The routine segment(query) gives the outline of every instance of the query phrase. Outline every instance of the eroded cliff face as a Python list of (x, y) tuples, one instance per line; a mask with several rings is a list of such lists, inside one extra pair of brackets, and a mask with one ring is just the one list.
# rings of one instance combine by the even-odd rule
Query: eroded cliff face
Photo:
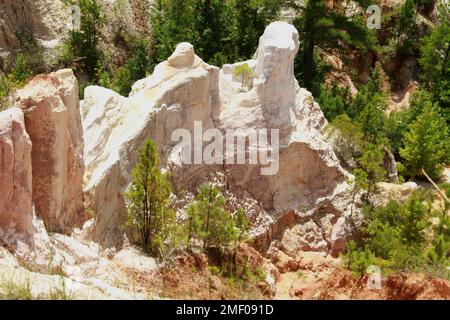
[(31, 155), (31, 140), (25, 129), (24, 115), (19, 108), (12, 108), (0, 113), (0, 239), (7, 243), (14, 240), (18, 235), (22, 237), (24, 241), (30, 241), (33, 235), (32, 220), (32, 178)]
[(63, 36), (70, 30), (71, 18), (71, 12), (69, 6), (60, 0), (41, 0), (37, 1), (25, 0), (0, 0), (0, 63), (2, 58), (7, 58), (10, 53), (34, 41), (43, 48), (55, 48)]
[[(73, 28), (73, 17), (70, 5), (67, 1), (61, 0), (0, 0), (0, 70), (9, 62), (13, 62), (16, 51), (26, 51), (31, 46), (33, 50), (44, 54), (42, 63), (51, 65), (60, 53), (60, 46), (68, 37), (69, 33)], [(101, 47), (109, 52), (114, 60), (121, 65), (126, 58), (126, 53), (116, 40), (117, 35), (124, 31), (131, 33), (147, 34), (150, 29), (148, 18), (148, 14), (154, 0), (125, 0), (121, 1), (109, 0), (98, 0), (105, 22), (100, 29)], [(38, 65), (44, 70), (45, 65)]]
[[(187, 48), (179, 47), (181, 54), (176, 54), (158, 66), (150, 79), (146, 79), (136, 84), (133, 95), (129, 98), (121, 97), (115, 92), (98, 87), (88, 87), (85, 92), (85, 98), (82, 110), (85, 145), (85, 189), (89, 206), (95, 212), (97, 219), (95, 238), (106, 245), (120, 246), (122, 239), (121, 235), (126, 214), (123, 193), (130, 183), (130, 173), (136, 162), (139, 151), (145, 140), (152, 138), (159, 147), (164, 163), (166, 163), (172, 147), (177, 143), (171, 141), (171, 133), (178, 128), (193, 129), (194, 121), (201, 121), (205, 128), (212, 126), (211, 111), (211, 93), (217, 83), (218, 68), (206, 65), (200, 58), (194, 56), (192, 46), (185, 44)], [(184, 56), (190, 54), (190, 59)], [(136, 89), (142, 85), (142, 89)]]
[(33, 187), (32, 198), (38, 216), (44, 219), (48, 231), (70, 233), (71, 227), (80, 226), (85, 222), (85, 213), (82, 194), (84, 169), (83, 154), (83, 139), (81, 121), (79, 110), (78, 85), (72, 70), (66, 69), (47, 75), (37, 76), (16, 93), (15, 105), (20, 106), (24, 113), (26, 129), (33, 145), (31, 154)]
[[(307, 249), (334, 252), (332, 234), (346, 238), (349, 234), (344, 227), (353, 219), (350, 214), (346, 180), (351, 176), (342, 169), (331, 147), (320, 131), (326, 123), (325, 117), (309, 92), (299, 87), (293, 72), (293, 64), (299, 45), (297, 29), (287, 23), (277, 22), (269, 25), (261, 39), (254, 59), (246, 62), (253, 71), (248, 92), (242, 92), (240, 78), (233, 75), (236, 65), (226, 65), (220, 70), (203, 62), (195, 53), (193, 47), (187, 43), (180, 44), (168, 60), (158, 65), (151, 76), (136, 83), (129, 97), (122, 97), (112, 91), (97, 87), (87, 87), (82, 111), (85, 146), (85, 190), (89, 205), (97, 215), (95, 239), (107, 246), (121, 246), (125, 208), (123, 194), (130, 182), (130, 173), (136, 162), (138, 151), (146, 139), (152, 138), (159, 147), (164, 166), (173, 171), (174, 184), (193, 192), (199, 184), (219, 175), (222, 188), (239, 202), (252, 202), (257, 204), (258, 210), (254, 216), (252, 233), (261, 249), (267, 249), (273, 239), (282, 237), (287, 227), (277, 225), (278, 218), (289, 212), (298, 217), (300, 233), (311, 232), (300, 228), (313, 225), (313, 238), (319, 245), (306, 246), (309, 237), (298, 237), (292, 245), (294, 250)], [(245, 138), (251, 133), (262, 129), (279, 130), (279, 169), (268, 175), (261, 174), (264, 165), (258, 163), (230, 164), (225, 160), (230, 153), (219, 154), (223, 161), (213, 164), (187, 164), (181, 160), (182, 153), (170, 137), (176, 129), (185, 129), (194, 137), (195, 121), (201, 121), (203, 132), (210, 128), (218, 128), (225, 137), (227, 130), (234, 130), (237, 138)], [(231, 155), (235, 160), (238, 152), (233, 149)], [(258, 145), (257, 153), (264, 150)], [(251, 151), (246, 147), (246, 156)], [(340, 232), (332, 229), (341, 228)]]

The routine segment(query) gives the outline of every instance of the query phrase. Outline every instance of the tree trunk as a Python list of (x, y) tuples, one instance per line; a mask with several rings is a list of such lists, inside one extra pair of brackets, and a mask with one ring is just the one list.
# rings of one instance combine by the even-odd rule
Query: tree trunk
[(305, 85), (310, 86), (312, 81), (314, 69), (314, 49), (315, 45), (314, 38), (310, 36), (307, 42), (305, 56)]

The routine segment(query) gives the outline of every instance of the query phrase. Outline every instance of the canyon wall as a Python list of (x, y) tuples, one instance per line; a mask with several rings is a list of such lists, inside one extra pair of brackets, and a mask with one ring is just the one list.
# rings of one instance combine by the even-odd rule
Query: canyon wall
[(74, 226), (81, 226), (85, 220), (85, 213), (82, 194), (84, 169), (83, 154), (83, 138), (81, 120), (79, 109), (78, 84), (72, 70), (67, 69), (46, 75), (37, 76), (16, 93), (15, 105), (21, 107), (25, 116), (25, 127), (31, 139), (32, 145), (31, 157), (32, 163), (32, 178), (33, 184), (32, 199), (35, 206), (37, 215), (43, 219), (48, 231), (69, 233)]
[(33, 234), (32, 223), (32, 177), (31, 154), (31, 140), (25, 129), (24, 115), (19, 108), (12, 108), (0, 113), (0, 236), (7, 244), (15, 238), (16, 234), (23, 235), (25, 241), (29, 241)]
[[(280, 239), (284, 250), (293, 254), (300, 250), (324, 251), (336, 255), (345, 249), (346, 239), (351, 236), (359, 215), (350, 213), (350, 199), (347, 181), (351, 176), (341, 166), (322, 130), (327, 122), (319, 106), (308, 91), (300, 87), (294, 76), (294, 60), (299, 48), (299, 34), (291, 24), (276, 22), (269, 25), (261, 38), (254, 59), (218, 68), (207, 64), (195, 54), (195, 48), (189, 43), (180, 43), (170, 58), (157, 66), (152, 75), (135, 83), (129, 97), (123, 97), (111, 90), (95, 86), (86, 88), (84, 101), (79, 102), (77, 81), (70, 69), (36, 77), (16, 93), (13, 102), (23, 113), (25, 130), (19, 144), (30, 147), (25, 141), (28, 135), (31, 142), (31, 164), (24, 164), (28, 183), (30, 178), (27, 169), (32, 168), (31, 197), (37, 217), (42, 219), (48, 231), (70, 234), (75, 227), (81, 227), (88, 217), (87, 211), (94, 214), (93, 238), (103, 246), (121, 248), (125, 240), (126, 202), (123, 195), (131, 183), (130, 174), (137, 161), (139, 151), (146, 139), (153, 139), (158, 146), (164, 170), (171, 170), (179, 218), (183, 218), (186, 200), (177, 197), (178, 191), (194, 194), (199, 185), (207, 181), (217, 181), (232, 207), (243, 207), (248, 213), (252, 226), (251, 235), (257, 248), (263, 251)], [(182, 158), (184, 151), (178, 143), (182, 135), (193, 137), (200, 135), (200, 145), (188, 150), (192, 155), (199, 151), (201, 156), (208, 142), (219, 140), (222, 150), (214, 150), (214, 162), (185, 163)], [(241, 77), (235, 76), (235, 68), (245, 63), (252, 71), (246, 78), (246, 90), (242, 90)], [(226, 148), (226, 135), (233, 132), (233, 139), (247, 141), (244, 150)], [(30, 201), (20, 214), (26, 221), (32, 214)], [(267, 144), (261, 146), (261, 132), (267, 132)], [(250, 145), (251, 136), (256, 133), (258, 145)], [(213, 137), (205, 138), (202, 133), (210, 134), (207, 129), (215, 129)], [(243, 150), (245, 162), (236, 163)], [(256, 154), (258, 162), (249, 161), (252, 153)], [(29, 191), (21, 196), (31, 196)]]
[[(294, 212), (302, 222), (298, 225), (314, 225), (316, 240), (321, 245), (309, 246), (311, 250), (333, 251), (334, 244), (339, 242), (332, 235), (349, 236), (342, 227), (351, 221), (346, 180), (351, 176), (342, 169), (330, 145), (325, 139), (321, 131), (327, 122), (322, 112), (310, 93), (299, 86), (294, 76), (293, 65), (299, 46), (298, 31), (288, 23), (277, 22), (269, 25), (261, 38), (255, 58), (246, 62), (253, 72), (248, 91), (242, 91), (239, 77), (234, 76), (235, 65), (225, 65), (222, 69), (206, 64), (195, 53), (195, 49), (188, 43), (181, 43), (170, 58), (158, 65), (151, 76), (136, 83), (129, 97), (123, 97), (112, 91), (98, 87), (86, 88), (82, 110), (85, 151), (85, 190), (89, 205), (95, 212), (97, 219), (95, 238), (106, 246), (120, 246), (126, 212), (123, 194), (130, 183), (130, 173), (137, 160), (137, 154), (146, 139), (152, 138), (159, 147), (164, 167), (173, 171), (174, 186), (182, 186), (193, 193), (197, 185), (220, 173), (226, 181), (226, 191), (242, 201), (253, 201), (257, 203), (258, 213), (254, 219), (252, 233), (259, 241), (262, 248), (268, 248), (273, 237), (282, 237), (270, 234), (279, 217), (288, 212)], [(182, 153), (175, 147), (179, 141), (172, 141), (171, 136), (175, 129), (185, 129), (193, 136), (195, 121), (201, 121), (203, 132), (210, 128), (217, 128), (224, 134), (229, 130), (235, 130), (237, 137), (245, 137), (258, 130), (279, 130), (280, 148), (279, 159), (279, 170), (270, 175), (261, 175), (264, 165), (251, 163), (239, 164), (228, 164), (224, 161), (212, 165), (183, 163), (181, 159)], [(295, 245), (295, 249), (307, 248), (301, 241), (309, 241), (301, 236)], [(227, 158), (225, 151), (221, 156)]]

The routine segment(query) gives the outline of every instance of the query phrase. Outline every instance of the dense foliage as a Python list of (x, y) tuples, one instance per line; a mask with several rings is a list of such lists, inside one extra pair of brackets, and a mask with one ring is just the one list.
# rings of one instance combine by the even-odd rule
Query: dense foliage
[(163, 259), (167, 259), (174, 253), (181, 250), (207, 252), (213, 249), (218, 251), (225, 259), (227, 269), (236, 270), (235, 262), (229, 258), (235, 256), (235, 251), (239, 243), (246, 240), (249, 224), (244, 211), (240, 208), (233, 213), (227, 210), (225, 199), (218, 187), (210, 183), (200, 186), (196, 196), (186, 209), (186, 216), (181, 222), (177, 220), (176, 212), (171, 208), (172, 201), (170, 197), (172, 189), (172, 185), (168, 173), (163, 173), (159, 167), (159, 157), (157, 149), (153, 141), (149, 139), (140, 150), (138, 162), (132, 172), (132, 179), (131, 184), (126, 194), (130, 231), (137, 231), (138, 241), (146, 251)]
[(277, 18), (283, 1), (267, 0), (226, 0), (159, 0), (155, 2), (147, 17), (151, 21), (152, 27), (152, 38), (142, 35), (127, 34), (122, 31), (116, 36), (126, 43), (128, 53), (128, 59), (122, 66), (117, 66), (111, 63), (108, 57), (110, 53), (102, 51), (99, 45), (100, 31), (104, 23), (104, 18), (97, 0), (75, 0), (70, 3), (79, 5), (81, 12), (81, 29), (77, 31), (72, 31), (69, 39), (65, 46), (62, 61), (64, 65), (72, 67), (87, 75), (89, 79), (81, 88), (89, 84), (98, 84), (112, 89), (126, 96), (130, 91), (133, 84), (151, 72), (156, 64), (168, 58), (179, 42), (189, 42), (194, 45), (197, 54), (210, 64), (221, 66), (225, 63), (249, 59), (255, 53), (259, 38), (264, 31), (266, 25)]
[(446, 270), (449, 260), (450, 253), (449, 212), (450, 203), (445, 203), (444, 207), (436, 208), (431, 203), (437, 198), (431, 192), (417, 191), (410, 196), (404, 204), (396, 201), (391, 201), (384, 207), (377, 209), (367, 207), (365, 211), (366, 225), (363, 230), (364, 239), (358, 244), (352, 240), (349, 244), (345, 259), (348, 268), (357, 273), (365, 273), (368, 266), (373, 265), (381, 266), (384, 272), (403, 271), (428, 271), (442, 277), (448, 277)]
[(166, 173), (162, 173), (159, 168), (159, 154), (153, 141), (148, 140), (144, 145), (139, 155), (139, 160), (132, 172), (132, 183), (126, 195), (128, 201), (129, 223), (137, 229), (139, 236), (139, 240), (145, 250), (155, 254), (161, 254), (166, 240), (169, 235), (168, 231), (175, 223), (175, 214), (169, 206), (170, 202), (171, 187), (170, 178)]
[(33, 74), (29, 64), (28, 58), (23, 54), (18, 54), (15, 62), (11, 68), (10, 72), (5, 73), (0, 70), (0, 111), (9, 107), (8, 100), (7, 102), (8, 96), (13, 90), (22, 86)]

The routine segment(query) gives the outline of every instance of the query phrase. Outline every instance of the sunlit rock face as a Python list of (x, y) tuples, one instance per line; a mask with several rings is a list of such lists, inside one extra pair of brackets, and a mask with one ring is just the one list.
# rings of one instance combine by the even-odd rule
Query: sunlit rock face
[(31, 141), (25, 129), (24, 115), (19, 108), (12, 108), (0, 113), (0, 238), (4, 243), (8, 243), (18, 237), (22, 237), (26, 241), (30, 240), (33, 232), (32, 223), (32, 179), (31, 156)]
[[(295, 236), (290, 243), (291, 250), (303, 249), (332, 251), (333, 243), (331, 239), (333, 227), (341, 216), (346, 225), (349, 219), (349, 202), (346, 196), (348, 174), (341, 167), (331, 147), (320, 131), (327, 123), (322, 111), (309, 92), (299, 87), (294, 75), (294, 60), (299, 48), (299, 34), (291, 24), (276, 22), (269, 25), (261, 38), (254, 59), (219, 68), (206, 64), (195, 53), (193, 46), (187, 43), (179, 44), (171, 57), (157, 66), (151, 76), (136, 83), (129, 97), (123, 97), (112, 91), (98, 87), (87, 87), (82, 110), (85, 151), (85, 190), (89, 205), (97, 215), (96, 239), (108, 246), (120, 246), (126, 210), (123, 194), (130, 183), (130, 173), (137, 160), (138, 151), (146, 139), (152, 138), (159, 147), (163, 165), (172, 170), (175, 187), (182, 187), (192, 191), (200, 184), (212, 176), (220, 174), (224, 190), (244, 203), (255, 203), (258, 208), (254, 216), (252, 233), (261, 248), (268, 247), (273, 238), (281, 238), (288, 227), (276, 223), (288, 211), (297, 216), (298, 226), (293, 234), (300, 235), (302, 225), (318, 231), (313, 244), (305, 246), (305, 237)], [(277, 130), (279, 143), (278, 158), (273, 158), (271, 170), (262, 175), (264, 165), (251, 163), (237, 164), (226, 162), (214, 165), (181, 163), (176, 141), (172, 141), (171, 136), (174, 130), (182, 128), (194, 135), (195, 121), (201, 121), (203, 132), (211, 128), (218, 128), (225, 138), (227, 130), (234, 130), (237, 137), (245, 137), (253, 132), (266, 129), (274, 152), (271, 133)], [(236, 67), (245, 62), (253, 72), (245, 77), (247, 90), (242, 90), (242, 77), (234, 75)], [(232, 149), (231, 154), (237, 160), (236, 150)], [(223, 159), (230, 155), (224, 148)], [(265, 151), (258, 144), (256, 152)]]
[(205, 129), (212, 126), (211, 107), (216, 99), (219, 68), (205, 64), (199, 57), (195, 56), (193, 47), (188, 44), (180, 44), (174, 54), (166, 61), (157, 66), (152, 76), (136, 83), (129, 98), (122, 97), (113, 91), (98, 87), (88, 87), (85, 92), (85, 98), (82, 109), (85, 146), (85, 190), (89, 205), (98, 217), (95, 235), (96, 240), (110, 246), (120, 246), (122, 227), (126, 212), (123, 194), (130, 182), (130, 173), (137, 160), (139, 150), (147, 138), (153, 139), (159, 147), (163, 162), (166, 163), (172, 148), (177, 142), (171, 142), (172, 132), (179, 128), (184, 128), (193, 132), (194, 121), (201, 121)]
[(43, 219), (48, 231), (69, 233), (73, 227), (82, 225), (86, 219), (83, 201), (83, 176), (84, 172), (83, 151), (83, 138), (81, 120), (79, 108), (78, 85), (72, 70), (66, 69), (47, 75), (41, 75), (34, 78), (23, 88), (16, 93), (15, 104), (21, 107), (25, 116), (25, 127), (31, 139), (32, 145), (31, 157), (32, 161), (32, 198), (35, 205), (37, 215)]

